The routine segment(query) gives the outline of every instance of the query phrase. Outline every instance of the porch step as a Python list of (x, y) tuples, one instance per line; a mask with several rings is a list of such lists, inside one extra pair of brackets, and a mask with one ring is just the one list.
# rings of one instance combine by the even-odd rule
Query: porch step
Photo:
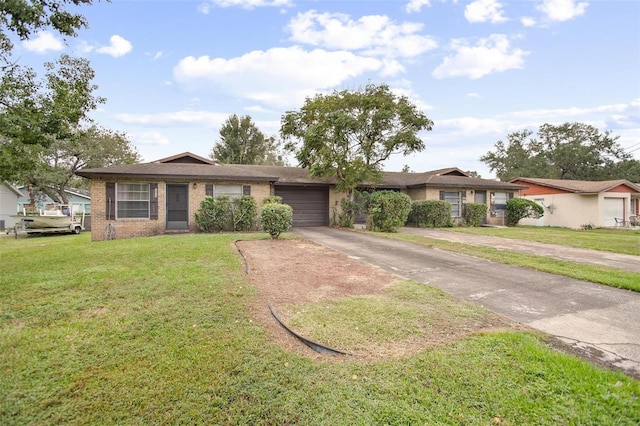
[(177, 230), (165, 230), (165, 234), (187, 234), (191, 232), (189, 229), (181, 229)]

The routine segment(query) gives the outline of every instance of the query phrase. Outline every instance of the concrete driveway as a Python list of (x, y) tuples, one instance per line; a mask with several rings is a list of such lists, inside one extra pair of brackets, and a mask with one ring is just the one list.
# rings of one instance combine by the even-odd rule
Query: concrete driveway
[(640, 379), (640, 293), (623, 290), (523, 268), (505, 265), (474, 257), (392, 240), (358, 232), (324, 227), (320, 228), (297, 228), (293, 231), (310, 240), (400, 276), (424, 283), (443, 290), (461, 299), (478, 304), (523, 324), (555, 336), (589, 358), (623, 370), (630, 375)]
[[(476, 245), (490, 246), (499, 249), (514, 251), (549, 257), (579, 263), (587, 263), (612, 267), (640, 273), (640, 257), (631, 255), (562, 246), (537, 242), (489, 236), (479, 235), (428, 228), (417, 228), (405, 227), (401, 231), (431, 238)], [(640, 237), (637, 245), (640, 249)]]

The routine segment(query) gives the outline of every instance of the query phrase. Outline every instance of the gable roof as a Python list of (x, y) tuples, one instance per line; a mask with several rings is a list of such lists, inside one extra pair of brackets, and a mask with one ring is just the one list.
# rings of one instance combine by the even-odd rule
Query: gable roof
[[(104, 168), (78, 170), (77, 175), (88, 178), (98, 177), (105, 178), (129, 177), (141, 179), (199, 179), (213, 181), (265, 181), (280, 185), (322, 185), (335, 184), (336, 178), (316, 178), (310, 176), (308, 169), (297, 167), (257, 165), (224, 164), (205, 159), (188, 152), (147, 163), (116, 165)], [(527, 186), (487, 179), (473, 178), (457, 167), (440, 169), (419, 173), (397, 172), (383, 172), (382, 182), (376, 186), (383, 189), (417, 188), (421, 187), (482, 188), (487, 189), (518, 190)]]
[(152, 162), (155, 163), (174, 163), (197, 164), (203, 164), (216, 165), (220, 164), (219, 162), (205, 158), (189, 152), (183, 152), (183, 153), (161, 159)]
[[(75, 188), (68, 188), (63, 190), (65, 193), (89, 200), (91, 200), (91, 192), (83, 189)], [(29, 197), (28, 192), (25, 185), (22, 185), (17, 188), (21, 197)]]
[(11, 184), (5, 181), (1, 182), (0, 183), (4, 185), (12, 192), (17, 196), (20, 197), (23, 195), (21, 191), (17, 188)]
[(444, 176), (446, 175), (451, 176), (459, 176), (470, 177), (469, 174), (456, 167), (452, 167), (454, 168), (448, 168), (438, 169), (430, 171), (424, 172), (425, 174)]
[(606, 192), (612, 189), (622, 185), (626, 186), (636, 192), (640, 192), (640, 186), (624, 179), (603, 181), (564, 180), (558, 179), (531, 178), (519, 177), (509, 181), (514, 183), (519, 182), (528, 183), (578, 194), (586, 195), (597, 194), (602, 192)]

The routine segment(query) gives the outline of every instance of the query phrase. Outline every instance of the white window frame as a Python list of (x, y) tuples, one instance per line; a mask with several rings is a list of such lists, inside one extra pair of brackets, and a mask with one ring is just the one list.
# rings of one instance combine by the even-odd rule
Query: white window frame
[[(451, 203), (451, 213), (452, 217), (461, 217), (462, 212), (461, 191), (444, 191), (444, 201)], [(456, 202), (452, 202), (455, 193)]]
[(230, 198), (239, 198), (243, 196), (243, 185), (239, 184), (213, 184), (213, 197), (227, 196)]
[[(150, 204), (150, 193), (151, 189), (149, 183), (132, 182), (122, 183), (117, 182), (116, 185), (116, 219), (150, 219), (150, 213), (151, 209)], [(146, 204), (146, 208), (132, 208), (124, 209), (124, 203), (140, 203), (139, 206)], [(121, 215), (125, 212), (144, 212), (146, 209), (146, 215)], [(139, 189), (134, 189), (135, 185)], [(142, 188), (146, 187), (146, 191)]]

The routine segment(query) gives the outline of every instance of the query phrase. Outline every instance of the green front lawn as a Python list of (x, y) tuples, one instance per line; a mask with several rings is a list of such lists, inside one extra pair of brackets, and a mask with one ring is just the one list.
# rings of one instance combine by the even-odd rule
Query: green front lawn
[[(244, 273), (243, 265), (232, 244), (238, 235), (202, 235), (166, 236), (90, 243), (88, 233), (77, 236), (56, 236), (21, 239), (0, 238), (1, 271), (0, 286), (0, 425), (100, 424), (328, 424), (567, 425), (640, 424), (640, 381), (596, 367), (554, 350), (537, 334), (520, 332), (475, 335), (421, 351), (414, 355), (371, 362), (348, 357), (342, 361), (324, 361), (287, 351), (273, 341), (252, 316), (249, 305), (258, 297)], [(411, 333), (415, 310), (442, 303), (442, 298), (407, 282), (388, 294), (389, 301), (404, 308), (391, 323), (404, 334)], [(372, 322), (380, 339), (393, 339), (398, 330), (384, 330), (386, 319), (372, 316), (359, 303), (371, 306), (371, 299), (347, 301), (350, 309), (330, 308), (340, 319), (322, 315), (318, 306), (308, 308), (320, 327), (333, 327), (353, 310), (353, 318)], [(446, 315), (470, 314), (453, 304)], [(396, 315), (385, 303), (379, 306), (388, 316)], [(334, 327), (338, 342), (343, 327)], [(241, 238), (264, 237), (253, 233)], [(311, 324), (299, 317), (300, 325)]]
[(525, 240), (573, 247), (613, 252), (640, 256), (640, 229), (628, 229), (602, 228), (587, 230), (575, 230), (566, 228), (546, 227), (519, 226), (502, 228), (484, 227), (467, 227), (441, 228), (445, 230), (455, 232), (462, 232), (474, 234)]

